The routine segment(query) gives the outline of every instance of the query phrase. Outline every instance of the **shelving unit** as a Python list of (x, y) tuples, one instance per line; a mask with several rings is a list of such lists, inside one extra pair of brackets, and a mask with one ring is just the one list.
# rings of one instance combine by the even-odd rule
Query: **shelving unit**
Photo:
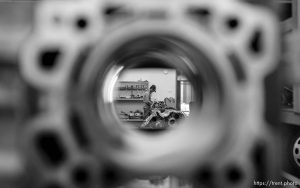
[(130, 114), (130, 112), (134, 112), (138, 111), (141, 113), (143, 113), (143, 106), (144, 108), (143, 97), (144, 94), (147, 90), (149, 85), (149, 81), (120, 81), (117, 85), (115, 95), (115, 100), (116, 104), (115, 107), (117, 112), (120, 116), (120, 120), (124, 122), (127, 122), (133, 124), (136, 126), (140, 125), (144, 121), (142, 118), (143, 114), (141, 114), (140, 113), (141, 116), (137, 118), (137, 117), (132, 118), (128, 117), (128, 118), (121, 117), (122, 112), (127, 113), (125, 114)]

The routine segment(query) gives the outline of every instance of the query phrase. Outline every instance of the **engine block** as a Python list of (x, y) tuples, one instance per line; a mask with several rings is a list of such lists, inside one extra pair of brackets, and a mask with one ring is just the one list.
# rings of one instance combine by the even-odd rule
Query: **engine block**
[[(8, 187), (66, 188), (71, 187), (118, 187), (135, 178), (155, 175), (170, 176), (186, 179), (195, 187), (254, 187), (253, 181), (279, 180), (280, 174), (280, 151), (277, 145), (280, 141), (278, 129), (280, 108), (279, 104), (281, 41), (278, 23), (275, 14), (270, 7), (238, 0), (167, 0), (163, 1), (119, 0), (98, 0), (52, 1), (37, 2), (33, 8), (33, 23), (28, 35), (22, 36), (22, 43), (16, 49), (17, 62), (13, 70), (16, 74), (17, 82), (11, 82), (11, 87), (18, 88), (20, 102), (12, 102), (17, 110), (17, 117), (15, 138), (17, 145), (15, 158), (10, 155), (2, 160), (0, 154), (0, 161), (12, 161), (15, 170), (11, 174), (19, 181), (8, 181)], [(111, 93), (118, 76), (126, 67), (143, 66), (143, 61), (137, 62), (135, 58), (145, 59), (154, 58), (183, 71), (187, 76), (195, 89), (196, 98), (195, 107), (189, 118), (177, 128), (155, 136), (138, 133), (122, 128), (113, 109)], [(11, 66), (1, 65), (1, 76), (9, 71)], [(2, 50), (0, 56), (9, 55)], [(6, 98), (0, 107), (5, 106)], [(7, 98), (15, 97), (9, 94)], [(4, 113), (3, 117), (9, 117)]]

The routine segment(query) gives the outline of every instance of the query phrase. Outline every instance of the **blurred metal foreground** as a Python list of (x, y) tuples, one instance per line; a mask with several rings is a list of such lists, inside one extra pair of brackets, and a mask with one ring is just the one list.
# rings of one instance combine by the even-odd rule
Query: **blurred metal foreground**
[[(3, 119), (8, 118), (7, 122), (19, 119), (8, 137), (8, 145), (4, 145), (0, 164), (3, 176), (3, 187), (35, 187), (39, 188), (68, 187), (117, 187), (134, 178), (155, 175), (169, 175), (187, 179), (196, 187), (253, 187), (255, 182), (265, 182), (269, 180), (278, 180), (280, 173), (280, 152), (277, 146), (280, 142), (277, 129), (279, 122), (279, 88), (280, 36), (277, 21), (271, 9), (256, 3), (243, 2), (234, 0), (144, 1), (133, 0), (121, 1), (44, 1), (27, 7), (33, 14), (33, 23), (23, 24), (21, 28), (9, 28), (3, 31), (8, 37), (15, 32), (17, 37), (12, 37), (15, 42), (2, 43), (14, 45), (1, 45), (1, 73), (10, 70), (16, 74), (14, 85), (10, 85), (8, 75), (4, 79), (4, 86), (14, 88), (1, 101)], [(111, 94), (113, 85), (117, 79), (120, 72), (127, 67), (142, 66), (135, 58), (160, 60), (169, 66), (180, 68), (188, 76), (199, 95), (199, 82), (205, 86), (204, 103), (200, 109), (200, 102), (196, 100), (196, 112), (180, 128), (155, 136), (151, 136), (129, 131), (121, 126), (113, 111)], [(3, 127), (10, 124), (2, 121)], [(4, 128), (3, 132), (7, 133), (10, 129)], [(8, 108), (13, 109), (9, 115)], [(17, 93), (16, 97), (10, 93)]]

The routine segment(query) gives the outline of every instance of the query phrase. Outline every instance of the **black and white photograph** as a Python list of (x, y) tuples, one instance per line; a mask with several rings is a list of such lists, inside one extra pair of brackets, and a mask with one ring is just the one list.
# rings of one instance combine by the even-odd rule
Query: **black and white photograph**
[(300, 0), (0, 0), (0, 188), (268, 188), (300, 188)]

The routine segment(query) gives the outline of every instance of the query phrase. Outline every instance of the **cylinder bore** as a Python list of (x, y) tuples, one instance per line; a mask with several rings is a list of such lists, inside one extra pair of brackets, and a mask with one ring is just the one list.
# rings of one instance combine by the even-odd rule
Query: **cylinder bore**
[[(98, 108), (100, 119), (103, 115), (103, 119), (107, 119), (107, 115), (104, 115), (104, 111), (112, 111), (111, 107), (105, 105), (113, 102), (111, 101), (112, 93), (109, 92), (112, 90), (111, 85), (115, 84), (121, 72), (127, 69), (140, 68), (172, 68), (181, 71), (191, 83), (195, 94), (194, 106), (200, 106), (207, 101), (213, 98), (217, 105), (222, 106), (223, 98), (223, 91), (221, 81), (217, 72), (210, 60), (200, 51), (186, 42), (172, 36), (164, 35), (147, 35), (127, 41), (114, 50), (108, 58), (101, 63), (102, 65), (101, 69), (95, 76), (94, 87), (93, 91), (96, 92)], [(206, 98), (206, 96), (211, 96)]]
[[(147, 169), (148, 161), (152, 156), (136, 161), (136, 155), (132, 155), (131, 151), (138, 153), (149, 153), (150, 151), (144, 151), (145, 148), (157, 148), (153, 151), (151, 150), (153, 157), (155, 152), (167, 147), (172, 153), (176, 150), (186, 150), (188, 144), (190, 148), (197, 147), (192, 150), (201, 153), (202, 147), (208, 149), (205, 145), (193, 146), (187, 143), (182, 144), (182, 140), (186, 140), (188, 132), (195, 133), (194, 137), (200, 138), (191, 127), (196, 127), (197, 131), (216, 131), (213, 138), (211, 132), (203, 139), (214, 140), (211, 149), (213, 150), (218, 141), (227, 133), (226, 126), (220, 126), (224, 124), (228, 125), (226, 120), (218, 122), (215, 117), (220, 117), (219, 120), (227, 116), (223, 114), (231, 113), (226, 106), (230, 103), (231, 100), (224, 100), (229, 97), (227, 85), (231, 85), (223, 71), (231, 71), (231, 69), (227, 69), (224, 63), (229, 63), (226, 54), (221, 51), (217, 45), (211, 41), (203, 45), (208, 39), (203, 32), (199, 38), (188, 37), (185, 29), (180, 29), (182, 33), (174, 32), (175, 28), (159, 29), (162, 27), (154, 27), (155, 29), (134, 24), (126, 29), (120, 29), (99, 42), (98, 46), (95, 47), (80, 73), (79, 85), (81, 88), (82, 94), (79, 99), (84, 107), (83, 116), (90, 125), (87, 125), (96, 136), (95, 140), (99, 139), (101, 146), (109, 150), (113, 150), (118, 148), (118, 150), (113, 152), (106, 152), (106, 156), (119, 151), (120, 155), (109, 156), (110, 160), (118, 160), (116, 156), (126, 155), (126, 160), (120, 158), (119, 164), (138, 166), (135, 170), (139, 168)], [(114, 100), (113, 95), (114, 87), (121, 73), (125, 70), (136, 68), (173, 68), (182, 72), (187, 78), (191, 82), (191, 86), (194, 88), (195, 100), (192, 105), (191, 119), (183, 123), (189, 125), (183, 132), (178, 129), (159, 135), (159, 139), (153, 140), (145, 135), (141, 134), (130, 133), (121, 128), (123, 123), (118, 120), (118, 117), (114, 109)], [(169, 165), (162, 171), (171, 171), (184, 163), (186, 161), (176, 162), (175, 159), (165, 164)], [(148, 169), (162, 169), (164, 165), (156, 165), (157, 168), (153, 166)], [(173, 125), (177, 117), (173, 117), (169, 123)], [(178, 147), (174, 147), (174, 142), (179, 142)], [(212, 56), (214, 50), (219, 56)], [(128, 115), (140, 114), (137, 112), (133, 112)], [(153, 119), (159, 120), (158, 115)], [(215, 138), (217, 134), (219, 139), (217, 141)], [(118, 145), (112, 146), (112, 143), (117, 143)], [(125, 149), (127, 147), (132, 149), (130, 151)], [(144, 143), (140, 145), (134, 143)], [(202, 37), (203, 41), (198, 39)], [(222, 60), (218, 57), (224, 57)], [(203, 122), (200, 119), (204, 117)], [(130, 142), (134, 144), (129, 146)], [(161, 140), (160, 144), (157, 140)], [(192, 160), (185, 160), (189, 162)]]
[(49, 165), (54, 166), (58, 166), (63, 164), (66, 160), (68, 156), (68, 155), (59, 136), (59, 135), (54, 132), (48, 131), (47, 133), (46, 131), (40, 133), (36, 135), (35, 141), (35, 145), (38, 152), (41, 156), (44, 162)]

